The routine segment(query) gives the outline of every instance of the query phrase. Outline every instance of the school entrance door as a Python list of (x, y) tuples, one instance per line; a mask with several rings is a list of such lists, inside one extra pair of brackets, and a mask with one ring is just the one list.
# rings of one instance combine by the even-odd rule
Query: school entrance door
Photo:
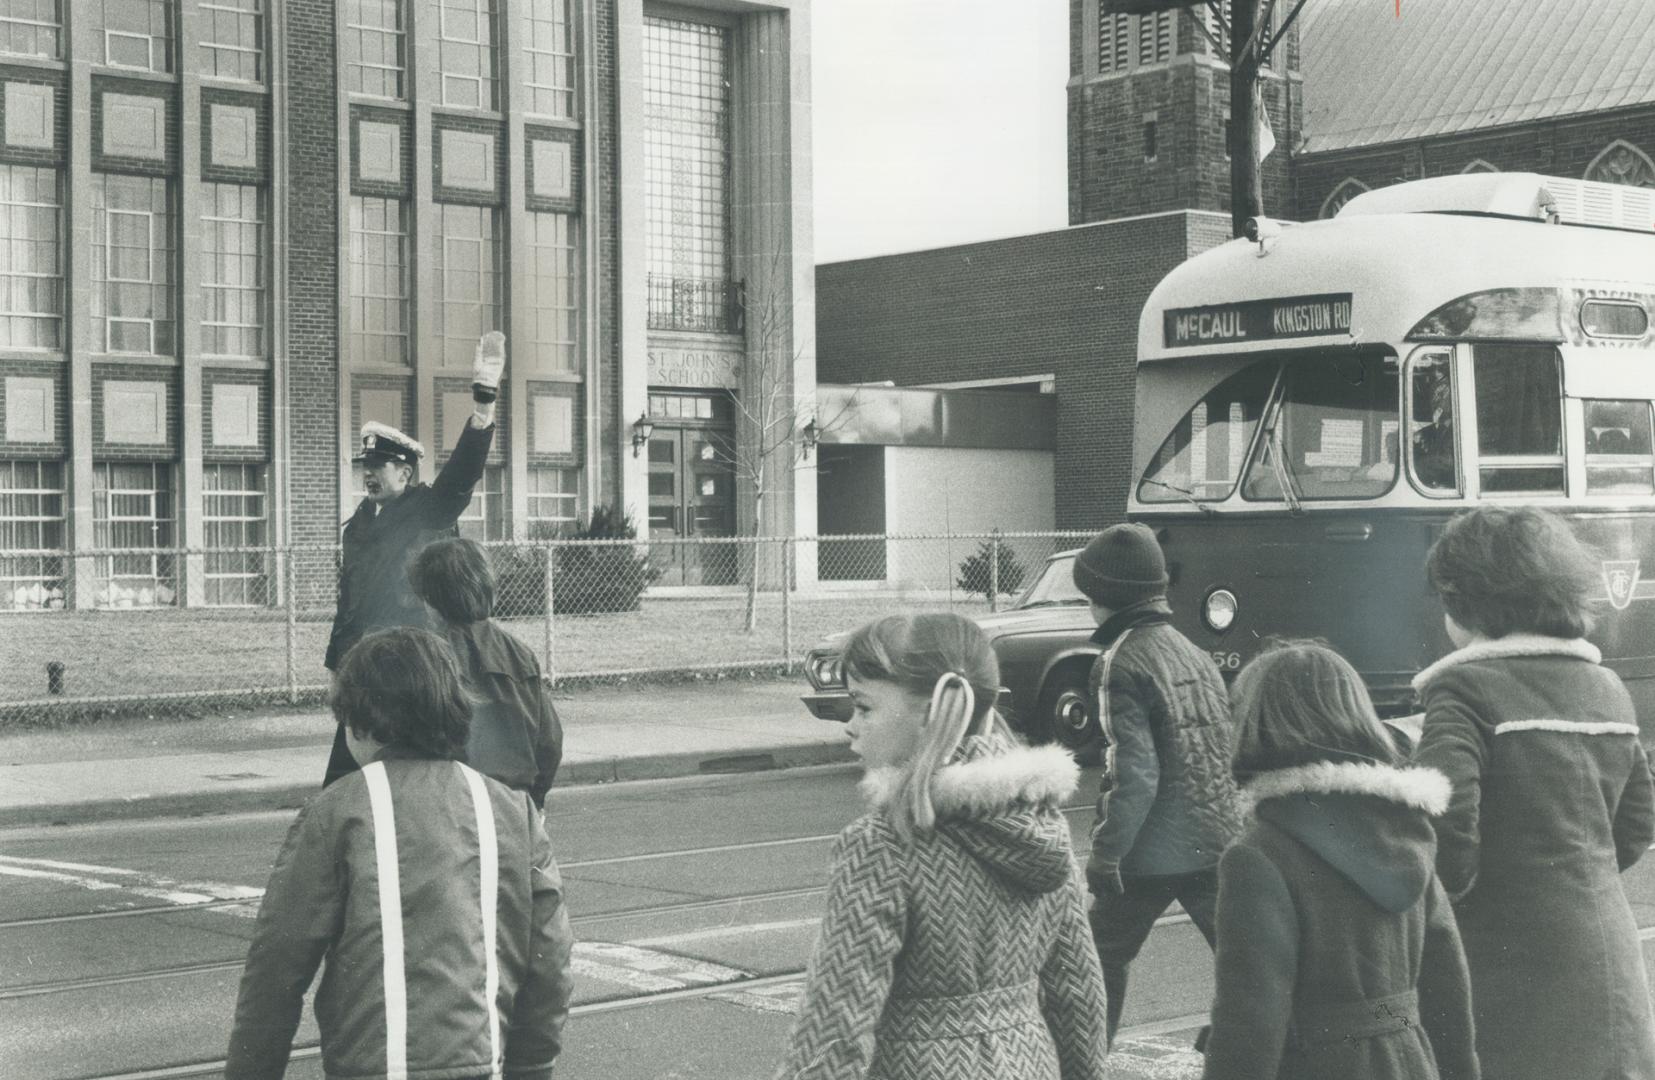
[(739, 546), (731, 543), (694, 543), (697, 538), (734, 536), (736, 526), (733, 403), (727, 394), (650, 393), (650, 418), (655, 427), (649, 441), (649, 539), (684, 542), (656, 544), (651, 550), (651, 561), (663, 571), (657, 585), (726, 585), (738, 581)]

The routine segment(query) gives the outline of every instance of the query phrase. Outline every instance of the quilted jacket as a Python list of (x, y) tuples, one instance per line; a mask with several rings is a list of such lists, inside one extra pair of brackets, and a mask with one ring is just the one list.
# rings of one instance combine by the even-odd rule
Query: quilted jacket
[(1105, 649), (1091, 670), (1090, 691), (1108, 749), (1088, 869), (1093, 881), (1113, 873), (1144, 876), (1186, 873), (1212, 867), (1241, 826), (1231, 765), (1232, 736), (1226, 688), (1213, 661), (1170, 624), (1170, 610), (1162, 599), (1118, 611), (1090, 639)]
[(863, 784), (872, 808), (838, 837), (822, 928), (799, 1016), (779, 1077), (789, 1080), (1101, 1080), (1105, 1075), (1105, 995), (1065, 821), (1057, 806), (1075, 787), (1079, 770), (1067, 753), (1056, 747), (1023, 748), (997, 736), (968, 736), (952, 763), (939, 770), (932, 785), (939, 826), (904, 842), (884, 816), (901, 778), (896, 769), (871, 769)]
[(307, 987), (326, 959), (314, 1006), (321, 1037), (323, 1071), (330, 1080), (452, 1080), (495, 1074), (509, 1080), (550, 1079), (571, 997), (570, 958), (573, 938), (563, 902), (561, 880), (540, 816), (527, 797), (454, 761), (417, 758), (392, 747), (363, 769), (327, 787), (299, 813), (278, 856), (258, 917), (240, 988), (225, 1074), (238, 1080), (279, 1080), (285, 1070)]
[(1430, 817), (1447, 807), (1450, 785), (1434, 770), (1351, 762), (1323, 762), (1259, 774), (1244, 791), (1245, 801), (1257, 801), (1253, 817), (1220, 862), (1214, 999), (1205, 1080), (1476, 1080), (1479, 1074), (1473, 1043), (1469, 978), (1454, 917), (1434, 867), (1435, 844)]
[(1486, 1075), (1497, 1080), (1648, 1080), (1655, 1075), (1655, 1032), (1639, 927), (1620, 877), (1655, 842), (1655, 789), (1629, 693), (1589, 642), (1522, 635), (1475, 643), (1448, 655), (1414, 679), (1426, 711), (1416, 761), (1441, 770), (1454, 786), (1450, 808), (1436, 823), (1439, 873), (1454, 902), (1470, 968), (1479, 1052)]

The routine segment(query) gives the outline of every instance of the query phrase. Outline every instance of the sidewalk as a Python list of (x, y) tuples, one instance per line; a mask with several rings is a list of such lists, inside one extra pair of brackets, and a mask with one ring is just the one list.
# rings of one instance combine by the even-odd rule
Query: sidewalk
[[(329, 713), (239, 712), (199, 720), (113, 721), (41, 731), (0, 732), (0, 827), (294, 808), (319, 788), (336, 726)], [(852, 761), (843, 726), (811, 717), (798, 699), (807, 684), (798, 676), (770, 681), (716, 680), (670, 685), (595, 688), (554, 696), (565, 731), (564, 755), (555, 786), (751, 771)]]

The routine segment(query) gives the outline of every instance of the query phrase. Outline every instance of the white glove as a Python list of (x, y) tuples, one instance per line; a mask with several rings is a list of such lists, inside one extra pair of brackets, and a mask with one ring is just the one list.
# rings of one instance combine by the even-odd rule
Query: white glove
[(506, 364), (505, 337), (500, 331), (490, 331), (482, 336), (477, 346), (474, 360), (472, 389), (474, 401), (480, 404), (491, 404), (497, 399), (500, 381)]

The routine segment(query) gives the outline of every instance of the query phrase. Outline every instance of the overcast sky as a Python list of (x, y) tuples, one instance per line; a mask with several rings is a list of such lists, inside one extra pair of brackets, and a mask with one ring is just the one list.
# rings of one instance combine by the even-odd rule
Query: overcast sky
[(819, 263), (1003, 237), (1066, 226), (1065, 87), (1067, 76), (1067, 0), (816, 0), (812, 5), (815, 251)]

